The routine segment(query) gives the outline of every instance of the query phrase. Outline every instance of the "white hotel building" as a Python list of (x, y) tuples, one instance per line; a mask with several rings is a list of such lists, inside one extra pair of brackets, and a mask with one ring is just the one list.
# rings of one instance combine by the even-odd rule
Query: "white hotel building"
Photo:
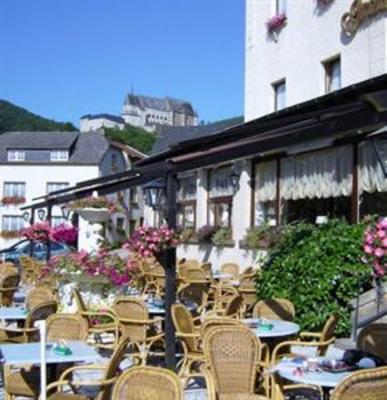
[[(20, 207), (26, 204), (31, 204), (34, 198), (45, 195), (51, 192), (69, 187), (83, 181), (129, 170), (134, 162), (145, 156), (131, 147), (110, 141), (100, 132), (7, 132), (0, 135), (0, 249), (8, 246), (20, 239), (19, 232), (26, 224)], [(125, 215), (116, 215), (115, 226), (128, 230), (130, 225), (140, 218), (140, 208), (135, 195), (130, 196), (126, 193), (127, 202), (130, 208), (130, 221), (126, 222)], [(60, 207), (54, 206), (52, 212), (52, 225), (64, 222)], [(35, 221), (39, 220), (35, 214)]]
[[(256, 261), (257, 253), (246, 249), (243, 242), (247, 229), (265, 223), (276, 224), (303, 218), (315, 223), (317, 217), (345, 217), (354, 222), (366, 214), (387, 215), (387, 180), (377, 160), (370, 141), (357, 138), (356, 148), (351, 144), (340, 145), (340, 132), (333, 132), (336, 136), (306, 144), (296, 142), (282, 150), (280, 145), (271, 153), (260, 153), (186, 172), (180, 178), (178, 223), (197, 230), (206, 224), (232, 228), (232, 240), (229, 245), (221, 247), (188, 242), (178, 248), (178, 256), (211, 261), (216, 268), (225, 261), (236, 261), (244, 268)], [(246, 0), (245, 81), (245, 122), (255, 122), (258, 127), (266, 121), (278, 121), (284, 115), (297, 116), (298, 104), (301, 109), (318, 111), (320, 104), (338, 106), (335, 102), (336, 91), (387, 73), (387, 23), (384, 0)], [(188, 132), (189, 128), (185, 128), (184, 140), (195, 139), (204, 136), (199, 127)], [(166, 151), (172, 144), (165, 134), (156, 144), (157, 152)], [(275, 25), (275, 31), (269, 32), (268, 20), (277, 14), (283, 23)], [(236, 189), (232, 187), (233, 170), (239, 174), (239, 183)], [(150, 224), (155, 221), (154, 214), (148, 207), (145, 217)], [(369, 101), (367, 107), (372, 104), (372, 99), (359, 99)], [(342, 90), (339, 98), (345, 100)]]

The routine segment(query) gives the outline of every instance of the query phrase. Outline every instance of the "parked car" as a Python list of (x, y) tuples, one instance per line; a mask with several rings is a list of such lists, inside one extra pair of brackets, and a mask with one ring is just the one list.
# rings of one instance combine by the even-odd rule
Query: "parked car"
[[(9, 261), (14, 263), (19, 264), (19, 258), (22, 256), (30, 256), (30, 251), (31, 245), (29, 240), (22, 240), (13, 245), (6, 249), (0, 250), (0, 260)], [(71, 251), (70, 247), (63, 243), (51, 242), (51, 256), (64, 255), (70, 253)], [(37, 242), (38, 243), (34, 243), (34, 258), (43, 261), (46, 259), (46, 244), (41, 243)]]

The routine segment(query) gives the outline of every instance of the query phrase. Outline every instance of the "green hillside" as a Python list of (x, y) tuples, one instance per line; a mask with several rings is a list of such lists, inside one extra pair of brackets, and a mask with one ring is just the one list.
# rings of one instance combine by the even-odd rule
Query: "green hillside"
[(53, 120), (47, 119), (32, 113), (25, 109), (15, 105), (5, 100), (0, 100), (0, 134), (7, 131), (73, 131), (77, 130), (71, 123), (67, 122), (65, 123), (57, 122)]

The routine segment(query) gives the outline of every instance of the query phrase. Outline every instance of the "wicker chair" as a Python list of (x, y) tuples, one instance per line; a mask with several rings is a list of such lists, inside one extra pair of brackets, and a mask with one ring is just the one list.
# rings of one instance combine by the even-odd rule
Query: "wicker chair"
[(147, 290), (145, 290), (145, 293), (153, 293), (158, 297), (162, 297), (165, 291), (165, 272), (164, 268), (160, 265), (158, 265), (154, 267), (149, 271), (145, 273), (145, 277), (147, 282)]
[(253, 310), (254, 306), (257, 302), (256, 286), (255, 281), (255, 272), (251, 275), (247, 275), (243, 276), (240, 282), (238, 289), (239, 294), (242, 296), (244, 307), (244, 313), (248, 316), (252, 315)]
[[(92, 387), (98, 389), (98, 394), (92, 397), (92, 399), (99, 400), (110, 400), (112, 397), (112, 385), (115, 383), (120, 372), (119, 366), (123, 359), (129, 343), (129, 338), (125, 338), (119, 343), (110, 360), (107, 366), (99, 364), (93, 365), (82, 365), (73, 367), (68, 369), (61, 375), (60, 380), (47, 386), (47, 393), (51, 393), (56, 388), (56, 392), (48, 396), (48, 400), (90, 400), (90, 397), (83, 395), (66, 391), (65, 388), (69, 387), (73, 390), (80, 387)], [(72, 374), (77, 371), (98, 371), (103, 372), (102, 379), (89, 381), (83, 380), (76, 381), (72, 379)]]
[(212, 302), (214, 310), (223, 310), (229, 302), (232, 297), (239, 295), (238, 291), (235, 287), (231, 286), (227, 283), (222, 281), (212, 286), (212, 294), (213, 298)]
[(289, 300), (276, 298), (278, 299), (271, 299), (261, 300), (254, 306), (253, 313), (253, 318), (265, 318), (269, 319), (278, 320), (292, 321), (295, 316), (295, 310), (293, 304)]
[(380, 357), (385, 360), (387, 360), (387, 346), (386, 342), (387, 334), (387, 323), (374, 323), (362, 329), (358, 337), (357, 342), (357, 348), (374, 354)]
[(181, 282), (179, 286), (177, 294), (179, 298), (183, 303), (190, 302), (195, 303), (197, 307), (199, 313), (203, 311), (207, 308), (210, 288), (210, 282), (206, 275), (205, 271), (201, 269), (194, 267), (190, 267), (185, 269), (185, 276), (180, 278)]
[(240, 268), (238, 264), (230, 262), (226, 263), (224, 263), (220, 268), (221, 273), (229, 274), (234, 278), (236, 278), (239, 274)]
[[(93, 337), (95, 342), (96, 347), (112, 349), (117, 345), (118, 335), (118, 323), (115, 317), (112, 313), (106, 311), (90, 310), (87, 308), (81, 294), (78, 289), (73, 289), (72, 293), (77, 307), (78, 313), (87, 321), (88, 331), (88, 335)], [(113, 343), (105, 344), (102, 339), (102, 335), (106, 333), (113, 334), (114, 338)], [(98, 317), (101, 317), (105, 319), (109, 320), (109, 322), (98, 322)]]
[(3, 307), (7, 307), (12, 305), (15, 292), (18, 290), (20, 280), (20, 276), (16, 269), (12, 267), (6, 267), (6, 270), (2, 271), (0, 278), (0, 305)]
[(112, 400), (122, 400), (126, 399), (135, 400), (183, 400), (183, 388), (176, 374), (168, 370), (154, 367), (148, 367), (143, 366), (139, 367), (133, 367), (124, 372), (117, 380), (114, 386), (113, 391)]
[(332, 400), (383, 400), (387, 398), (387, 367), (382, 367), (378, 368), (358, 371), (351, 374), (341, 382), (339, 384), (335, 389), (332, 396)]
[(47, 341), (56, 341), (60, 339), (71, 340), (77, 340), (86, 341), (88, 334), (88, 327), (87, 323), (83, 317), (79, 314), (75, 314), (58, 313), (49, 316), (46, 321), (47, 331)]
[(37, 305), (56, 300), (55, 292), (51, 289), (46, 287), (34, 287), (28, 294), (26, 300), (26, 307), (27, 309), (31, 309), (37, 306)]
[(29, 311), (24, 322), (24, 327), (13, 327), (9, 326), (0, 328), (0, 343), (25, 343), (37, 340), (38, 338), (38, 328), (34, 327), (34, 323), (39, 320), (47, 319), (50, 315), (56, 313), (58, 304), (54, 301), (50, 301), (36, 306)]
[(163, 343), (163, 339), (164, 333), (158, 332), (156, 327), (162, 320), (162, 318), (156, 318), (150, 319), (148, 309), (145, 303), (137, 298), (128, 296), (126, 297), (120, 297), (116, 299), (112, 307), (113, 312), (117, 319), (118, 323), (118, 331), (121, 338), (130, 338), (130, 344), (139, 350), (135, 355), (139, 357), (142, 364), (145, 364), (151, 349), (156, 343)]
[(243, 316), (242, 314), (243, 308), (243, 301), (242, 297), (238, 294), (236, 294), (228, 298), (228, 300), (223, 309), (218, 308), (213, 312), (208, 313), (209, 316), (217, 316), (235, 318), (239, 318)]
[(255, 390), (256, 386), (257, 378), (262, 381), (263, 377), (259, 369), (259, 365), (262, 354), (262, 349), (260, 341), (251, 330), (246, 327), (238, 326), (228, 326), (211, 329), (204, 338), (204, 353), (206, 361), (206, 367), (202, 369), (205, 374), (209, 395), (209, 400), (232, 400), (236, 399), (255, 400), (261, 400), (268, 399), (268, 397), (257, 394)]
[(328, 349), (329, 345), (335, 341), (335, 336), (334, 336), (339, 317), (338, 315), (331, 315), (326, 322), (321, 332), (300, 332), (300, 338), (304, 340), (312, 339), (312, 344), (317, 344), (317, 355), (321, 357), (325, 355)]
[(201, 349), (200, 348), (200, 338), (201, 336), (199, 328), (195, 326), (194, 319), (188, 309), (183, 304), (173, 304), (171, 310), (173, 322), (176, 330), (176, 335), (181, 341), (184, 353), (182, 364), (179, 371), (179, 375), (187, 378), (198, 373), (198, 369), (194, 370), (195, 364), (199, 364), (205, 360)]
[[(87, 336), (87, 324), (83, 317), (78, 314), (52, 314), (46, 319), (47, 329), (47, 341), (57, 341), (61, 339), (70, 340), (85, 340)], [(20, 396), (37, 398), (40, 390), (39, 385), (39, 371), (37, 368), (29, 369), (22, 369), (12, 373), (9, 368), (5, 377), (5, 391), (8, 396)], [(63, 371), (63, 368), (67, 368), (71, 366), (71, 364), (59, 364), (59, 369), (56, 373)]]

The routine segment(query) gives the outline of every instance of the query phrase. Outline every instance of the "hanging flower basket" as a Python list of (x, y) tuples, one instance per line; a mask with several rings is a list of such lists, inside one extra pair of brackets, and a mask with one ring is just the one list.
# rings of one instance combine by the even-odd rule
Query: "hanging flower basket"
[(376, 223), (371, 225), (365, 230), (363, 248), (365, 254), (364, 261), (372, 267), (374, 276), (376, 281), (380, 281), (387, 273), (387, 218), (382, 218)]
[(269, 34), (271, 34), (279, 32), (286, 24), (287, 20), (287, 16), (283, 13), (280, 13), (273, 16), (267, 20), (266, 25)]
[(51, 228), (48, 222), (44, 221), (46, 222), (38, 222), (32, 225), (27, 228), (22, 230), (22, 235), (29, 240), (37, 241), (42, 242), (49, 240), (49, 239), (51, 235)]
[(74, 210), (84, 219), (89, 222), (94, 223), (98, 223), (107, 221), (110, 217), (111, 214), (108, 208), (78, 208)]
[(160, 228), (156, 228), (145, 225), (136, 229), (130, 239), (127, 246), (129, 249), (143, 257), (159, 256), (166, 250), (179, 244), (178, 236), (174, 230), (170, 229), (166, 226), (161, 226)]

